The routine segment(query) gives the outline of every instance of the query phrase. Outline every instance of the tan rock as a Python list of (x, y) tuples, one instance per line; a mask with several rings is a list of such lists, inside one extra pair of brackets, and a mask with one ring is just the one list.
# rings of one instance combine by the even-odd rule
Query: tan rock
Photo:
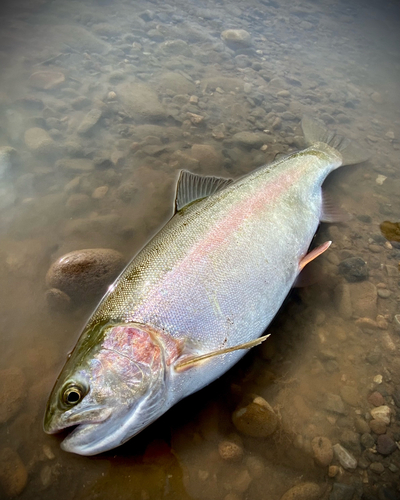
[(281, 498), (281, 500), (317, 500), (320, 498), (321, 490), (318, 484), (309, 482), (301, 483), (293, 487), (286, 492)]
[(37, 71), (30, 76), (28, 81), (29, 85), (37, 89), (44, 90), (49, 90), (57, 87), (61, 85), (65, 81), (65, 77), (62, 72), (52, 71)]
[(278, 425), (278, 418), (271, 406), (262, 397), (255, 397), (251, 403), (246, 406), (237, 408), (232, 416), (232, 420), (238, 431), (246, 435), (254, 437), (266, 437), (274, 433)]
[(18, 453), (10, 448), (4, 448), (0, 450), (0, 484), (7, 498), (11, 498), (20, 495), (26, 486), (28, 477), (27, 471)]
[(24, 139), (26, 146), (33, 152), (37, 154), (44, 155), (54, 152), (56, 145), (54, 141), (47, 132), (47, 131), (41, 128), (37, 127), (32, 127), (25, 131)]
[(361, 281), (363, 282), (351, 283), (350, 282), (349, 287), (353, 312), (354, 316), (376, 318), (377, 312), (377, 290), (375, 285), (369, 281)]
[(333, 459), (333, 450), (331, 441), (327, 437), (317, 437), (313, 438), (311, 442), (311, 446), (313, 453), (315, 461), (320, 465), (324, 467), (329, 466)]
[(191, 149), (191, 156), (198, 161), (201, 169), (206, 173), (210, 173), (214, 171), (222, 166), (224, 160), (222, 154), (216, 151), (214, 147), (210, 145), (198, 144), (194, 144)]

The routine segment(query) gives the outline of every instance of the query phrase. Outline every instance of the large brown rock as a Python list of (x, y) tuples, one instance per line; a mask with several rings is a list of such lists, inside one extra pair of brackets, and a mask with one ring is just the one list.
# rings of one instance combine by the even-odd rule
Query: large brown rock
[(61, 257), (51, 266), (46, 276), (46, 283), (49, 288), (61, 290), (74, 299), (83, 297), (88, 298), (97, 296), (105, 292), (108, 285), (116, 278), (123, 268), (125, 260), (121, 253), (110, 249), (84, 249), (71, 252)]

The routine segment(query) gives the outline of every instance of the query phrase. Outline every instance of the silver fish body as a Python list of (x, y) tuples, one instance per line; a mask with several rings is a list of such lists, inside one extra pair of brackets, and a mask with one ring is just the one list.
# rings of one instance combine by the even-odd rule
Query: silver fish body
[(324, 143), (317, 143), (307, 149), (260, 168), (207, 197), (183, 207), (137, 255), (112, 286), (89, 320), (73, 352), (58, 379), (49, 400), (45, 418), (45, 431), (52, 433), (73, 425), (79, 425), (64, 441), (62, 446), (65, 450), (85, 455), (92, 455), (116, 447), (139, 432), (181, 399), (207, 385), (225, 372), (246, 353), (243, 349), (211, 357), (180, 370), (176, 368), (182, 361), (254, 340), (263, 333), (280, 307), (299, 273), (299, 264), (305, 255), (323, 214), (321, 185), (328, 174), (343, 163), (341, 153)]

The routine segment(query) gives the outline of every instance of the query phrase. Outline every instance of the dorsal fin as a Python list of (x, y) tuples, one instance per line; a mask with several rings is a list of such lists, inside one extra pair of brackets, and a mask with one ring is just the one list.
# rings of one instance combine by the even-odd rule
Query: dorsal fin
[(221, 190), (233, 182), (233, 179), (228, 179), (209, 176), (201, 176), (182, 169), (177, 184), (175, 202), (175, 213), (182, 209), (185, 206), (197, 200), (199, 200), (211, 195)]

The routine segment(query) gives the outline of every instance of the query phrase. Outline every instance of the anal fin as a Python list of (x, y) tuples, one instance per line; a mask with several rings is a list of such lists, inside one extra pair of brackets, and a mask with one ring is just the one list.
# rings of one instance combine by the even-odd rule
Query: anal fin
[(322, 189), (322, 210), (320, 218), (321, 222), (334, 223), (341, 223), (348, 222), (351, 217), (349, 213), (337, 206), (335, 204), (328, 193)]
[(251, 341), (231, 347), (215, 351), (198, 356), (192, 356), (188, 357), (174, 365), (175, 371), (180, 371), (189, 368), (193, 366), (199, 362), (213, 357), (225, 354), (238, 350), (249, 349), (260, 344), (266, 340), (271, 334), (266, 335)]
[(315, 248), (307, 254), (301, 259), (299, 263), (299, 267), (300, 271), (308, 264), (316, 258), (327, 250), (330, 246), (332, 242), (333, 241), (328, 241)]

